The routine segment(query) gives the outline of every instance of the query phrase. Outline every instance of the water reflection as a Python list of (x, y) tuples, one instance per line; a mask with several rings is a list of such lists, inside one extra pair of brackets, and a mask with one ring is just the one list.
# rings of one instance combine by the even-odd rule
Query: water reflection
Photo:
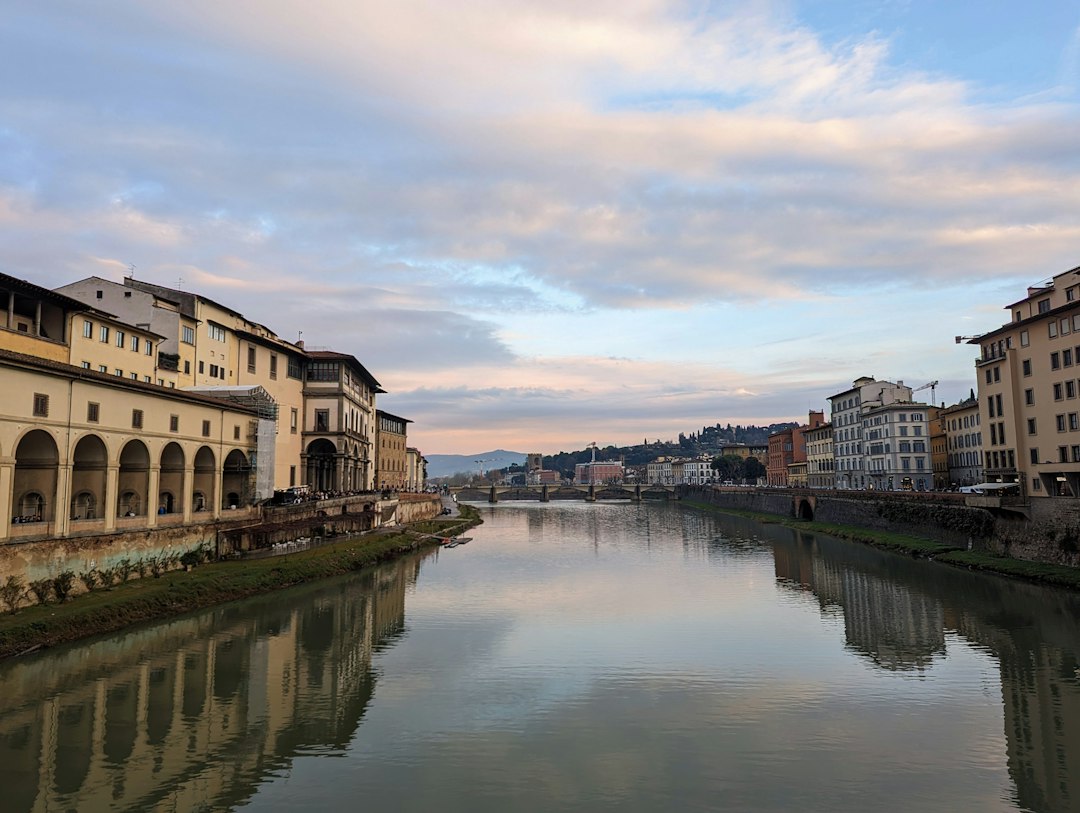
[(415, 556), (355, 577), (232, 605), (42, 656), (28, 662), (7, 664), (0, 672), (0, 785), (5, 813), (41, 810), (191, 810), (228, 808), (248, 797), (260, 781), (286, 767), (297, 753), (341, 753), (350, 742), (373, 695), (376, 679), (371, 667), (372, 654), (403, 634), (406, 589), (416, 581), (422, 557)]
[(827, 537), (774, 527), (766, 532), (773, 545), (778, 583), (789, 589), (811, 591), (826, 614), (837, 607), (843, 614), (848, 645), (882, 669), (923, 670), (946, 654), (947, 633), (955, 633), (991, 653), (999, 664), (1008, 768), (1016, 790), (1016, 803), (1023, 809), (1039, 811), (1080, 810), (1080, 673), (1078, 667), (1080, 597), (1072, 593), (956, 570), (844, 543)]

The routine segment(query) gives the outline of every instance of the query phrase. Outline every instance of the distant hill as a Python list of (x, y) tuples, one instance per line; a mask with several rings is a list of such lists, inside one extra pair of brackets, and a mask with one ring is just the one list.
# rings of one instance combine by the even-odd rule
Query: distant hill
[[(468, 455), (429, 454), (424, 456), (428, 462), (427, 475), (430, 478), (446, 477), (457, 473), (478, 472), (481, 466), (486, 471), (494, 469), (502, 469), (515, 464), (524, 464), (526, 457), (524, 453), (502, 450), (501, 449)], [(483, 464), (477, 464), (477, 460), (483, 460)]]

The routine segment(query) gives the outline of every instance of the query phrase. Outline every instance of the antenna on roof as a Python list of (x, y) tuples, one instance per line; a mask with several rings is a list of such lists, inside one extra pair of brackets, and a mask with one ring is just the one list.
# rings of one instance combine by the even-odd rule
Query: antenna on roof
[(129, 278), (134, 279), (135, 277), (135, 272), (136, 266), (133, 262), (128, 264), (129, 274)]
[(178, 276), (177, 283), (177, 288), (178, 290), (182, 290), (182, 285), (184, 281), (182, 277)]

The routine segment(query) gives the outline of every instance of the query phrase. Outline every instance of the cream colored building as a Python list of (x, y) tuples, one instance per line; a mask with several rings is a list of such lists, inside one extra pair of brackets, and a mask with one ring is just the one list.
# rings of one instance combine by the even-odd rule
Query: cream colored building
[(983, 482), (983, 455), (979, 403), (978, 398), (972, 397), (941, 411), (941, 419), (945, 435), (949, 484), (952, 488), (975, 485)]
[(302, 484), (303, 468), (301, 459), (304, 402), (303, 387), (306, 356), (302, 346), (284, 341), (268, 328), (245, 318), (240, 312), (198, 294), (157, 285), (128, 277), (122, 285), (92, 278), (61, 289), (92, 303), (98, 301), (97, 292), (102, 291), (102, 300), (115, 312), (121, 312), (117, 303), (131, 302), (138, 313), (150, 312), (150, 324), (156, 332), (175, 339), (175, 344), (164, 344), (165, 350), (175, 356), (178, 369), (178, 387), (262, 387), (278, 405), (278, 424), (273, 456), (274, 488), (283, 488)]
[(1055, 275), (1049, 282), (1029, 287), (1025, 297), (1007, 306), (1010, 321), (970, 341), (981, 349), (975, 363), (978, 386), (979, 417), (985, 478), (992, 482), (1018, 482), (1023, 492), (1033, 497), (1080, 497), (1080, 307), (1080, 267)]
[(414, 447), (406, 447), (406, 490), (414, 492), (420, 492), (424, 490), (426, 479), (426, 460), (418, 449)]
[(304, 398), (303, 450), (301, 458), (306, 477), (305, 484), (317, 491), (368, 491), (374, 488), (375, 468), (373, 438), (376, 421), (375, 396), (382, 391), (377, 381), (355, 357), (344, 353), (312, 350), (308, 352)]
[(809, 488), (830, 489), (835, 488), (835, 460), (833, 442), (833, 428), (831, 423), (826, 423), (808, 429), (804, 432), (806, 444), (806, 484)]
[(177, 382), (177, 373), (169, 366), (163, 369), (158, 365), (159, 345), (163, 337), (151, 331), (128, 324), (100, 311), (89, 310), (72, 314), (70, 333), (70, 364), (86, 369), (122, 378), (174, 388)]
[(407, 426), (411, 421), (381, 410), (376, 410), (377, 419), (376, 454), (376, 472), (375, 479), (376, 487), (382, 489), (404, 489), (408, 477), (407, 456)]

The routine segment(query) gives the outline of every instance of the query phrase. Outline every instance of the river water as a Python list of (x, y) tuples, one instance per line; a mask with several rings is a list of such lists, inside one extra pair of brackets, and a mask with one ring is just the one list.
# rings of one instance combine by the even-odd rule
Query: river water
[(413, 556), (375, 570), (214, 609), (0, 665), (0, 810), (322, 811), (1080, 811), (1080, 596), (885, 553), (820, 535), (662, 504), (553, 503), (481, 506), (485, 521), (466, 546)]

